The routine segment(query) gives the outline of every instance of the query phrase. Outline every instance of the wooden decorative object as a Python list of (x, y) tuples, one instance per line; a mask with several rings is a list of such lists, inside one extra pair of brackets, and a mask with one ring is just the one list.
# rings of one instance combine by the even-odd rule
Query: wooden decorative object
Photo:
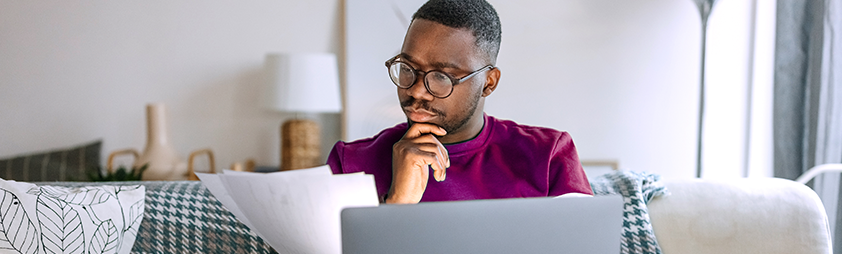
[(244, 162), (236, 162), (231, 164), (230, 169), (234, 171), (238, 171), (253, 172), (255, 171), (256, 165), (255, 161), (253, 159), (249, 158)]
[(108, 157), (106, 167), (108, 173), (113, 173), (113, 166), (114, 158), (117, 156), (125, 154), (132, 154), (134, 158), (134, 160), (138, 160), (139, 154), (136, 149), (124, 149), (122, 150), (118, 150), (111, 153)]
[(281, 170), (289, 170), (307, 168), (317, 166), (321, 164), (318, 160), (320, 155), (320, 129), (317, 123), (311, 120), (301, 119), (290, 120), (284, 123), (281, 128)]
[(113, 170), (113, 162), (115, 157), (124, 154), (132, 154), (135, 159), (132, 167), (139, 168), (145, 165), (148, 167), (143, 174), (142, 178), (144, 181), (153, 180), (199, 180), (195, 174), (193, 168), (194, 157), (203, 154), (207, 154), (209, 162), (210, 169), (209, 173), (215, 173), (215, 163), (213, 153), (211, 149), (203, 149), (195, 151), (190, 154), (188, 162), (184, 162), (178, 155), (174, 148), (169, 142), (169, 138), (167, 130), (165, 105), (161, 103), (147, 104), (147, 143), (143, 153), (141, 154), (134, 149), (125, 149), (112, 152), (109, 156), (107, 162), (107, 169), (110, 174)]
[(195, 181), (199, 180), (198, 176), (195, 174), (194, 165), (194, 160), (196, 156), (203, 154), (207, 154), (208, 159), (210, 168), (208, 173), (215, 174), (215, 161), (213, 153), (211, 149), (201, 149), (191, 153), (188, 160), (188, 180)]

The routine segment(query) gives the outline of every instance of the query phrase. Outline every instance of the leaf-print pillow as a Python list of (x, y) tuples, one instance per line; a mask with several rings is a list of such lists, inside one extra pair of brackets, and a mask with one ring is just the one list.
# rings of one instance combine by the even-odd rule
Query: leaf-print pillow
[(117, 186), (102, 185), (82, 187), (38, 186), (34, 184), (0, 179), (0, 253), (85, 253), (89, 254), (114, 253), (130, 253), (143, 217), (145, 193), (145, 187), (141, 185)]

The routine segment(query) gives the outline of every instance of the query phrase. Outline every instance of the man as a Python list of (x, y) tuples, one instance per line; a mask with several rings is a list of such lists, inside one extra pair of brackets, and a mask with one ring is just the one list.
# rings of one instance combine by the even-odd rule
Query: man
[(422, 6), (413, 16), (400, 53), (386, 62), (389, 75), (395, 85), (407, 122), (382, 131), (373, 137), (352, 142), (337, 142), (329, 156), (328, 163), (335, 174), (361, 172), (373, 174), (381, 201), (388, 203), (416, 203), (420, 201), (436, 201), (551, 196), (573, 193), (592, 194), (590, 187), (569, 134), (551, 129), (522, 125), (494, 118), (483, 113), (484, 101), (497, 87), (501, 72), (495, 65), (501, 37), (499, 18), (492, 6), (483, 0), (431, 0)]

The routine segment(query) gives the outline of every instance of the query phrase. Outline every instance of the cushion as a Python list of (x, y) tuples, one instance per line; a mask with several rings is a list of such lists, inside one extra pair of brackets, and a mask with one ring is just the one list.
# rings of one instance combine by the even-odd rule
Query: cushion
[(144, 214), (145, 187), (138, 185), (115, 186), (105, 185), (84, 187), (40, 186), (30, 183), (0, 180), (0, 240), (0, 250), (15, 251), (22, 253), (129, 253), (133, 245)]
[(641, 173), (629, 171), (616, 171), (595, 177), (590, 182), (594, 195), (622, 195), (624, 200), (623, 225), (621, 240), (621, 253), (662, 253), (655, 236), (651, 223), (647, 207), (647, 203), (655, 197), (669, 194), (666, 189), (659, 181), (661, 176), (655, 174)]
[(99, 165), (102, 142), (101, 139), (93, 142), (70, 148), (41, 152), (4, 159), (0, 159), (0, 178), (11, 180), (26, 181), (30, 182), (39, 181), (83, 181), (88, 180), (87, 171)]
[[(143, 181), (141, 182), (111, 182), (107, 184), (133, 185), (138, 184), (146, 186), (146, 206), (143, 220), (139, 229), (136, 242), (130, 253), (278, 253), (245, 225), (237, 220), (199, 181)], [(56, 183), (67, 186), (88, 186), (97, 185), (102, 183), (66, 182)]]

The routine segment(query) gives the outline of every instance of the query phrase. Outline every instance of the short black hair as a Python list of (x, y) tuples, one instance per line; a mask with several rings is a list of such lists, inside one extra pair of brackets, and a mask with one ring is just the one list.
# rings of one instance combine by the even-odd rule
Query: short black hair
[(412, 17), (412, 21), (418, 18), (428, 20), (454, 28), (467, 28), (472, 32), (476, 39), (475, 44), (480, 51), (486, 54), (491, 64), (496, 64), (496, 59), (499, 51), (501, 39), (501, 27), (499, 18), (496, 11), (489, 3), (484, 0), (430, 0), (418, 9)]

